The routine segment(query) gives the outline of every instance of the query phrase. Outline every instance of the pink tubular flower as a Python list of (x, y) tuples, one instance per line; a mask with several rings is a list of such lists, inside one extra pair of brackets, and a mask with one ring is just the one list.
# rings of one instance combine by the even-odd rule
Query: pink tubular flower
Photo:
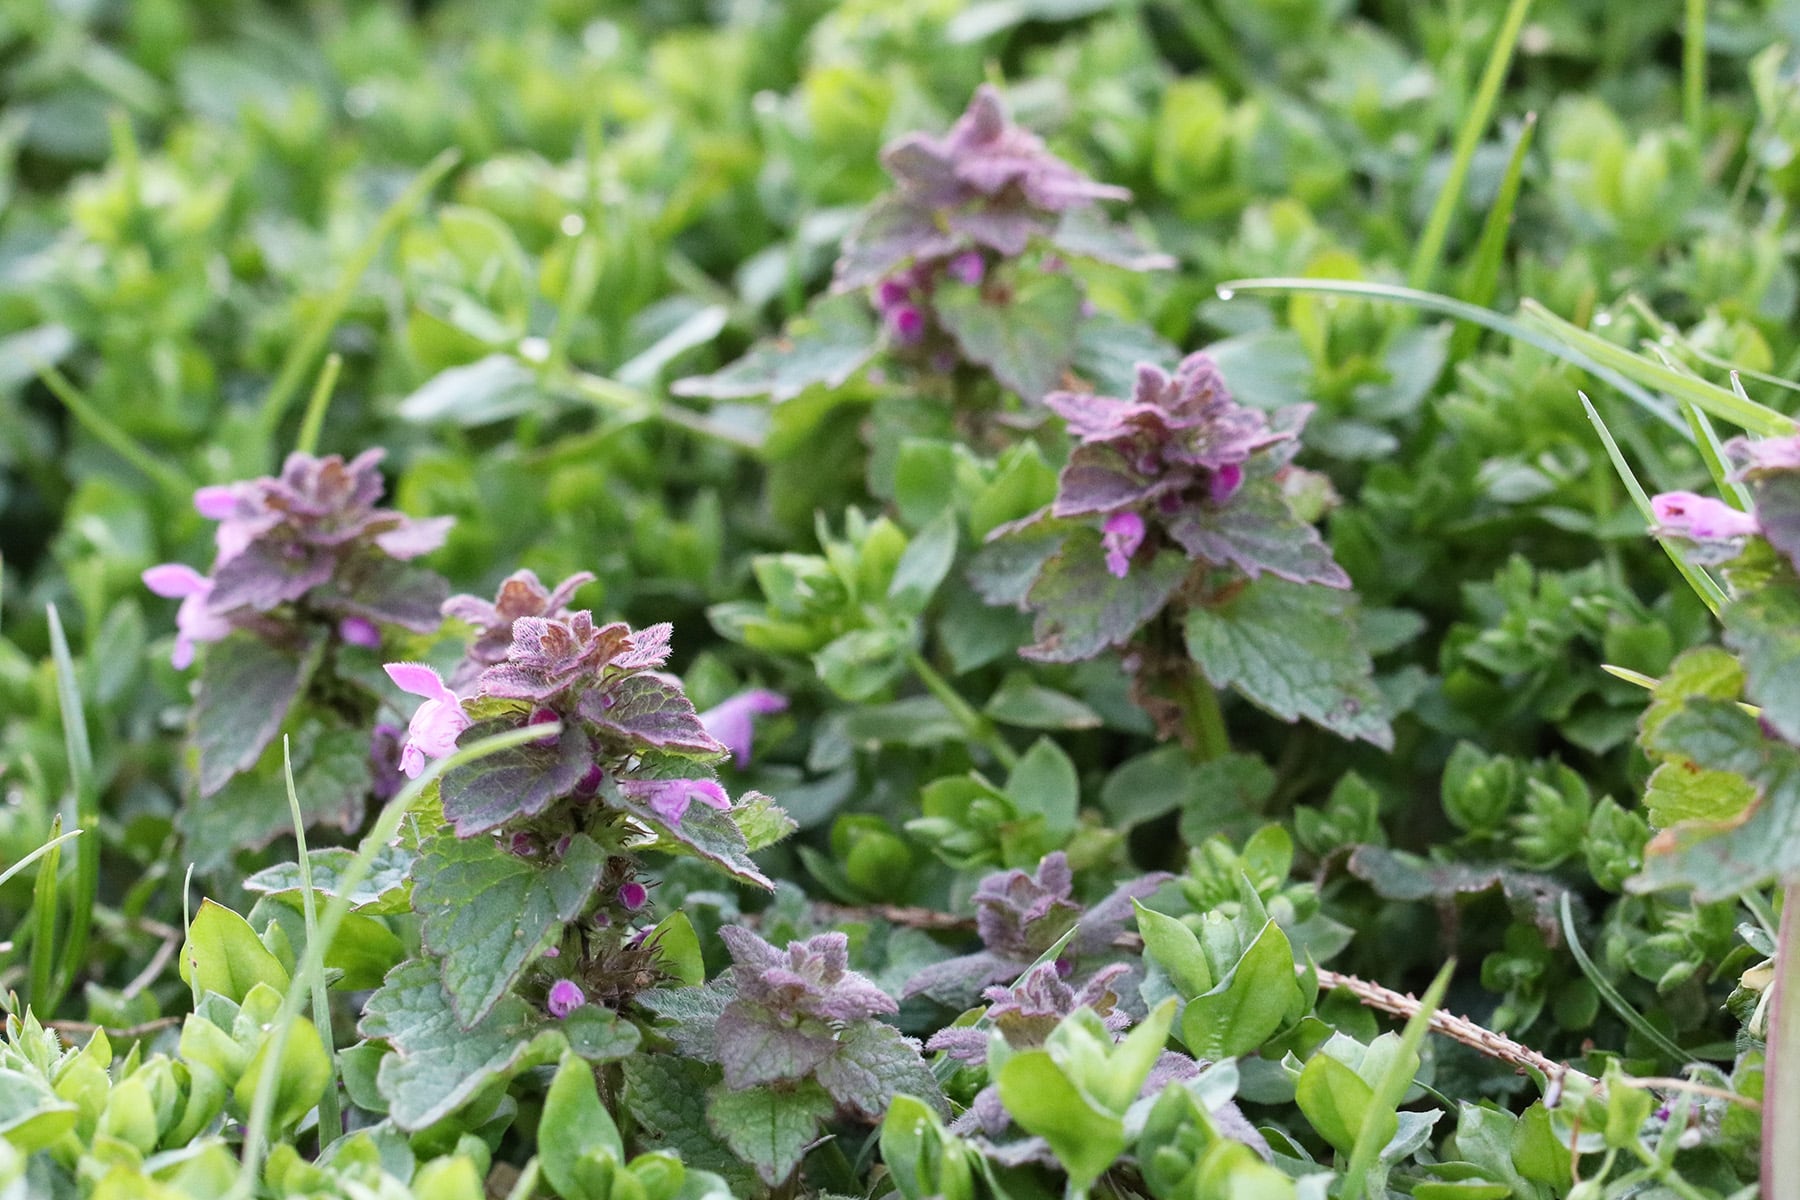
[(193, 500), (196, 511), (205, 518), (216, 521), (223, 520), (232, 515), (237, 505), (237, 491), (235, 485), (214, 485), (200, 488), (194, 494)]
[(1210, 477), (1208, 486), (1210, 499), (1216, 505), (1223, 505), (1235, 495), (1243, 481), (1243, 470), (1240, 464), (1228, 463), (1215, 469)]
[(980, 285), (985, 273), (985, 261), (979, 252), (970, 250), (960, 253), (951, 258), (947, 264), (946, 271), (954, 279), (971, 286)]
[(753, 745), (754, 732), (753, 717), (786, 711), (789, 703), (785, 696), (767, 689), (752, 689), (737, 694), (700, 714), (699, 719), (707, 732), (731, 751), (734, 765), (741, 768), (749, 763)]
[(1131, 558), (1144, 541), (1146, 529), (1142, 516), (1129, 511), (1112, 514), (1104, 523), (1102, 543), (1105, 549), (1107, 570), (1115, 577), (1122, 579), (1126, 576)]
[(338, 632), (341, 639), (348, 644), (370, 649), (379, 648), (381, 641), (380, 631), (374, 623), (364, 618), (356, 616), (348, 616), (341, 619), (338, 625)]
[(679, 823), (693, 800), (721, 811), (729, 810), (730, 802), (723, 789), (716, 781), (705, 779), (667, 779), (663, 780), (625, 780), (620, 783), (620, 790), (627, 798), (644, 803), (659, 816), (671, 824)]
[(1753, 515), (1738, 511), (1722, 501), (1686, 492), (1662, 493), (1652, 498), (1651, 504), (1660, 532), (1698, 541), (1723, 540), (1757, 534), (1761, 528)]
[(635, 912), (644, 907), (648, 899), (648, 891), (643, 884), (633, 881), (620, 885), (617, 893), (617, 899), (621, 907), (630, 912)]
[(400, 763), (401, 769), (409, 778), (416, 778), (423, 769), (425, 757), (442, 758), (454, 753), (456, 738), (473, 723), (462, 710), (460, 700), (443, 682), (436, 671), (426, 665), (411, 663), (385, 664), (384, 669), (394, 683), (407, 693), (425, 699), (410, 721)]
[(890, 331), (898, 343), (904, 346), (916, 345), (923, 340), (925, 329), (925, 318), (920, 309), (911, 303), (902, 303), (888, 310), (886, 314), (886, 322)]
[(575, 1010), (586, 1003), (586, 998), (579, 985), (570, 980), (564, 979), (554, 983), (549, 990), (547, 1001), (547, 1008), (550, 1015), (558, 1019), (565, 1019)]
[(196, 643), (218, 641), (232, 632), (231, 623), (209, 611), (208, 602), (212, 588), (212, 581), (185, 564), (171, 563), (151, 567), (143, 572), (141, 578), (148, 589), (158, 596), (181, 599), (177, 615), (177, 635), (171, 661), (177, 670), (186, 669), (193, 661)]

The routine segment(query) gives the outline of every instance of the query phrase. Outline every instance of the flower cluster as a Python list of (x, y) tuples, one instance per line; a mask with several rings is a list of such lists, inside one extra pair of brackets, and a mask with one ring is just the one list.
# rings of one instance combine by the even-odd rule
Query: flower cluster
[[(942, 372), (959, 362), (958, 345), (937, 315), (933, 296), (943, 282), (979, 288), (999, 264), (1023, 257), (1036, 240), (1063, 254), (1098, 258), (1141, 270), (1170, 266), (1173, 260), (1146, 251), (1129, 235), (1090, 212), (1099, 201), (1130, 199), (1127, 189), (1098, 183), (1049, 151), (1039, 137), (1010, 120), (998, 90), (986, 84), (977, 90), (967, 109), (943, 137), (917, 132), (902, 136), (883, 150), (882, 163), (895, 181), (895, 190), (875, 203), (847, 242), (837, 265), (833, 291), (844, 292), (867, 288), (892, 348), (914, 354)], [(1053, 255), (1042, 264), (1049, 271), (1062, 269)]]
[(385, 451), (373, 448), (347, 463), (339, 456), (316, 457), (297, 452), (289, 456), (279, 476), (199, 489), (193, 501), (201, 515), (217, 522), (217, 554), (209, 577), (183, 564), (163, 564), (144, 571), (144, 584), (157, 595), (181, 599), (173, 661), (178, 669), (192, 664), (197, 643), (218, 641), (241, 628), (273, 638), (303, 619), (330, 622), (343, 641), (371, 648), (380, 644), (380, 624), (395, 624), (421, 633), (436, 629), (446, 588), (436, 575), (406, 564), (443, 544), (452, 518), (416, 520), (396, 511), (375, 507), (385, 490), (378, 468)]
[(1051, 515), (1062, 518), (1102, 515), (1107, 570), (1122, 579), (1148, 538), (1154, 522), (1195, 557), (1207, 557), (1213, 546), (1199, 534), (1200, 523), (1182, 519), (1194, 511), (1223, 509), (1240, 493), (1251, 457), (1296, 437), (1306, 412), (1291, 413), (1280, 428), (1273, 427), (1266, 413), (1236, 403), (1210, 355), (1198, 353), (1183, 359), (1172, 376), (1149, 364), (1139, 365), (1133, 396), (1121, 399), (1084, 393), (1055, 392), (1044, 403), (1063, 418), (1077, 443), (1061, 476)]

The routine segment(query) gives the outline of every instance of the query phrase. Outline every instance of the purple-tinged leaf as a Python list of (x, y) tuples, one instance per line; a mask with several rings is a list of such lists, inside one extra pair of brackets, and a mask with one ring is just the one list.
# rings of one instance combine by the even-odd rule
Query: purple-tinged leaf
[(1297, 583), (1347, 589), (1352, 585), (1348, 576), (1336, 562), (1317, 530), (1294, 513), (1275, 479), (1266, 477), (1245, 483), (1225, 504), (1190, 503), (1164, 523), (1169, 535), (1191, 555), (1211, 564), (1235, 566), (1253, 579), (1266, 572)]
[(1374, 682), (1370, 656), (1360, 641), (1352, 594), (1266, 575), (1250, 582), (1217, 606), (1190, 608), (1186, 625), (1186, 648), (1215, 687), (1231, 687), (1266, 712), (1290, 722), (1303, 717), (1343, 737), (1361, 739), (1386, 749), (1393, 746), (1388, 704)]
[(791, 1024), (759, 1014), (739, 1000), (729, 1005), (720, 1016), (715, 1030), (718, 1060), (723, 1070), (726, 1085), (734, 1089), (805, 1078), (840, 1050), (827, 1023), (810, 1017)]
[(1045, 565), (1061, 548), (1069, 533), (1067, 526), (1048, 524), (1005, 535), (981, 548), (971, 560), (964, 577), (985, 603), (998, 606), (1023, 607), (1028, 592)]
[(1020, 652), (1024, 657), (1044, 662), (1071, 662), (1085, 660), (1124, 643), (1167, 604), (1189, 574), (1189, 564), (1181, 554), (1163, 550), (1147, 561), (1136, 561), (1123, 579), (1108, 572), (1099, 532), (1082, 528), (1071, 533), (1058, 552), (1049, 558), (1027, 594), (1026, 603), (1036, 616), (1033, 631), (1036, 642)]
[(890, 195), (874, 202), (844, 243), (843, 253), (836, 265), (832, 291), (842, 293), (873, 286), (898, 269), (915, 260), (943, 257), (957, 250), (959, 239), (940, 230), (931, 210)]
[(1365, 882), (1381, 897), (1392, 900), (1450, 902), (1461, 896), (1481, 893), (1499, 887), (1516, 915), (1535, 924), (1552, 946), (1561, 940), (1559, 911), (1562, 898), (1571, 894), (1569, 888), (1554, 876), (1524, 871), (1505, 866), (1433, 861), (1375, 845), (1361, 845), (1349, 856), (1349, 872)]
[(423, 942), (439, 960), (443, 984), (459, 1023), (467, 1029), (487, 1016), (538, 953), (541, 943), (554, 927), (575, 917), (594, 893), (606, 868), (607, 854), (585, 834), (574, 834), (560, 858), (550, 861), (523, 858), (508, 852), (489, 838), (461, 838), (441, 830), (426, 842), (415, 868), (413, 907), (423, 918)]
[(1761, 526), (1763, 537), (1800, 572), (1800, 469), (1752, 477), (1749, 484), (1757, 523)]
[(692, 704), (678, 682), (664, 675), (643, 671), (581, 694), (578, 709), (581, 716), (594, 725), (603, 738), (618, 739), (617, 752), (633, 752), (643, 746), (708, 761), (717, 761), (729, 756), (729, 750), (706, 730)]
[(839, 1052), (819, 1065), (815, 1078), (836, 1101), (871, 1122), (881, 1119), (897, 1093), (905, 1093), (927, 1102), (943, 1117), (949, 1112), (934, 1074), (921, 1057), (919, 1043), (886, 1023), (870, 1021), (857, 1024), (844, 1034)]
[(1079, 208), (1065, 212), (1049, 240), (1061, 252), (1072, 257), (1085, 258), (1139, 272), (1173, 268), (1177, 261), (1168, 255), (1152, 250), (1129, 227), (1110, 221), (1095, 208)]
[(309, 591), (330, 581), (336, 568), (337, 556), (327, 550), (297, 542), (254, 541), (216, 568), (208, 604), (212, 611), (223, 614), (242, 608), (265, 612), (281, 604), (298, 600)]
[(306, 644), (293, 648), (277, 647), (249, 633), (236, 633), (218, 643), (203, 667), (193, 718), (193, 739), (197, 753), (197, 786), (201, 797), (215, 794), (231, 777), (252, 767), (279, 732), (287, 714), (317, 668), (326, 640), (316, 630)]
[(445, 580), (433, 571), (381, 555), (357, 553), (341, 566), (322, 605), (379, 623), (394, 624), (418, 633), (434, 633), (442, 624), (440, 609), (449, 592)]
[[(553, 744), (516, 746), (452, 768), (440, 779), (444, 817), (454, 825), (459, 837), (470, 838), (517, 818), (537, 816), (556, 800), (571, 793), (595, 761), (595, 746), (577, 723), (567, 722)], [(515, 717), (478, 722), (468, 730), (470, 741), (520, 727), (520, 720)]]
[(1145, 474), (1119, 449), (1109, 443), (1076, 446), (1059, 477), (1059, 491), (1050, 511), (1059, 518), (1112, 513), (1122, 509), (1144, 505), (1157, 497), (1187, 484), (1190, 480), (1183, 474)]
[(909, 978), (902, 991), (903, 998), (923, 995), (951, 1007), (965, 1007), (989, 985), (1013, 980), (1029, 965), (1029, 961), (984, 951), (940, 961), (924, 967)]
[(614, 788), (602, 790), (601, 796), (607, 803), (632, 815), (653, 833), (655, 840), (636, 849), (696, 856), (719, 867), (738, 880), (766, 890), (773, 890), (773, 884), (749, 858), (747, 841), (731, 814), (702, 806), (690, 807), (678, 823), (667, 821), (648, 804), (635, 800)]

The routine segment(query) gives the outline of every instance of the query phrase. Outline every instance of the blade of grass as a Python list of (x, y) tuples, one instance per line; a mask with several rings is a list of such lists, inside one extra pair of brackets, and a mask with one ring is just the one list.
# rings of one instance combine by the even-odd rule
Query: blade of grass
[[(1586, 415), (1598, 434), (1616, 471), (1648, 526), (1655, 527), (1656, 520), (1649, 497), (1639, 483), (1607, 427), (1585, 393), (1578, 393)], [(1721, 586), (1706, 572), (1689, 564), (1672, 542), (1659, 538), (1659, 542), (1679, 572), (1716, 617), (1720, 614), (1727, 598)]]
[(1530, 298), (1521, 302), (1520, 309), (1523, 320), (1548, 332), (1553, 337), (1648, 388), (1653, 388), (1677, 399), (1687, 399), (1710, 414), (1764, 436), (1781, 436), (1796, 432), (1795, 420), (1717, 385), (1656, 362), (1569, 323)]
[(1686, 0), (1683, 40), (1683, 108), (1684, 122), (1697, 147), (1704, 141), (1706, 76), (1706, 0)]
[[(1647, 690), (1654, 690), (1660, 683), (1657, 679), (1630, 669), (1610, 664), (1601, 664), (1601, 669), (1613, 677)], [(1739, 701), (1738, 707), (1752, 717), (1760, 717), (1762, 710), (1757, 706)]]
[[(316, 938), (309, 938), (281, 1005), (272, 1020), (267, 1061), (280, 1063), (295, 1018), (315, 979), (322, 978), (324, 947), (334, 939), (350, 909), (355, 890), (367, 877), (379, 852), (395, 838), (405, 815), (446, 770), (558, 732), (559, 726), (532, 725), (486, 738), (458, 750), (454, 755), (433, 762), (386, 804), (339, 877), (338, 888), (319, 917)], [(261, 1075), (247, 1115), (240, 1171), (228, 1196), (233, 1200), (251, 1200), (268, 1150), (267, 1140), (280, 1072), (266, 1071)]]
[(1693, 342), (1677, 326), (1661, 317), (1640, 295), (1633, 293), (1626, 298), (1629, 305), (1644, 319), (1660, 331), (1659, 337), (1666, 343), (1675, 345), (1683, 352), (1705, 364), (1733, 374), (1738, 374), (1758, 382), (1790, 391), (1800, 392), (1800, 383), (1740, 365), (1710, 352)]
[(1578, 966), (1608, 1006), (1627, 1025), (1668, 1057), (1672, 1064), (1679, 1066), (1688, 1061), (1688, 1054), (1655, 1027), (1627, 1001), (1612, 983), (1598, 969), (1581, 944), (1575, 924), (1569, 893), (1564, 893), (1560, 902), (1560, 920), (1566, 943)]
[[(1690, 402), (1684, 400), (1680, 402), (1683, 413), (1695, 435), (1695, 442), (1710, 476), (1725, 499), (1740, 511), (1749, 511), (1752, 503), (1748, 489), (1732, 479), (1722, 444), (1706, 414)], [(1734, 387), (1741, 392), (1741, 385), (1734, 371), (1732, 377)]]
[(193, 491), (193, 485), (182, 472), (160, 460), (108, 417), (70, 380), (49, 364), (38, 364), (37, 376), (82, 426), (97, 439), (171, 495), (184, 499)]
[(1356, 296), (1363, 299), (1404, 304), (1482, 326), (1537, 348), (1594, 375), (1627, 396), (1644, 411), (1674, 431), (1686, 436), (1686, 426), (1670, 406), (1637, 384), (1576, 348), (1502, 313), (1436, 293), (1395, 285), (1356, 281), (1292, 277), (1262, 277), (1233, 280), (1218, 286), (1220, 299), (1230, 300), (1237, 294), (1307, 292)]
[(1458, 133), (1450, 170), (1439, 193), (1419, 241), (1408, 274), (1408, 283), (1415, 288), (1428, 288), (1439, 265), (1444, 243), (1479, 142), (1489, 123), (1532, 0), (1511, 0), (1491, 50), (1480, 81)]
[[(182, 894), (182, 932), (184, 945), (191, 934), (190, 900), (192, 889), (192, 878), (196, 867), (190, 861), (184, 874)], [(190, 972), (190, 988), (192, 1005), (197, 1009), (202, 999), (202, 993), (199, 972)]]
[(1407, 1022), (1402, 1031), (1399, 1050), (1373, 1088), (1373, 1094), (1358, 1132), (1346, 1170), (1341, 1200), (1360, 1200), (1372, 1172), (1376, 1168), (1383, 1145), (1376, 1114), (1396, 1113), (1416, 1073), (1406, 1064), (1417, 1055), (1447, 989), (1455, 966), (1454, 959), (1444, 965), (1420, 1001), (1420, 1008)]
[(334, 394), (342, 363), (342, 357), (333, 351), (325, 360), (303, 416), (302, 424), (296, 443), (296, 450), (307, 455), (315, 455), (324, 419)]
[(40, 863), (33, 889), (33, 929), (29, 968), (30, 989), (27, 1005), (42, 1021), (53, 1016), (57, 999), (52, 992), (54, 984), (57, 875), (60, 867), (62, 817), (59, 813), (52, 818), (48, 852)]
[(0, 885), (4, 885), (8, 881), (38, 859), (71, 840), (82, 835), (84, 830), (77, 828), (53, 837), (22, 857), (19, 861), (0, 871)]
[[(322, 972), (312, 975), (307, 981), (311, 995), (313, 1024), (326, 1043), (328, 1068), (327, 1081), (318, 1109), (318, 1140), (321, 1151), (343, 1134), (342, 1117), (337, 1094), (336, 1048), (332, 1030), (330, 1004)], [(301, 885), (302, 910), (307, 945), (311, 946), (320, 936), (303, 818), (293, 777), (289, 737), (283, 735), (284, 776), (296, 844)], [(321, 943), (320, 961), (331, 947)]]
[[(1488, 213), (1460, 290), (1462, 300), (1485, 308), (1490, 306), (1496, 293), (1505, 250), (1522, 181), (1523, 168), (1534, 138), (1537, 116), (1533, 111), (1525, 116), (1494, 202)], [(1451, 360), (1461, 359), (1472, 350), (1479, 335), (1477, 327), (1464, 323), (1458, 327), (1451, 343)]]
[(68, 823), (75, 828), (95, 831), (76, 846), (76, 869), (67, 936), (58, 977), (57, 995), (65, 994), (86, 964), (86, 953), (98, 892), (100, 843), (97, 787), (94, 777), (92, 753), (85, 724), (84, 706), (70, 651), (56, 606), (47, 606), (48, 627), (56, 679), (56, 687), (71, 785), (74, 818)]
[(432, 160), (382, 214), (351, 257), (341, 278), (290, 347), (257, 416), (262, 445), (272, 449), (282, 420), (308, 371), (355, 295), (356, 288), (388, 239), (460, 160), (460, 152), (451, 147)]

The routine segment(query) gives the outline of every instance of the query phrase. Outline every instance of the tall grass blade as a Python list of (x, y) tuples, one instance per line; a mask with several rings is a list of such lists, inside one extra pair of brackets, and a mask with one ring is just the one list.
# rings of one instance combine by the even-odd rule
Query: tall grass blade
[[(1507, 242), (1522, 181), (1523, 168), (1534, 138), (1538, 118), (1535, 112), (1526, 115), (1517, 137), (1493, 205), (1487, 215), (1460, 291), (1463, 301), (1486, 308), (1490, 306), (1496, 294)], [(1464, 357), (1472, 350), (1479, 335), (1477, 327), (1465, 323), (1458, 327), (1452, 339), (1450, 356), (1453, 361)]]
[(1631, 380), (1575, 347), (1502, 313), (1436, 293), (1391, 284), (1298, 277), (1261, 277), (1228, 281), (1217, 288), (1222, 299), (1229, 299), (1238, 293), (1315, 293), (1347, 295), (1369, 300), (1403, 304), (1438, 313), (1487, 328), (1537, 348), (1592, 374), (1620, 391), (1653, 418), (1684, 437), (1688, 428), (1671, 406)]
[(1428, 288), (1439, 265), (1444, 243), (1480, 139), (1488, 125), (1532, 0), (1511, 0), (1490, 53), (1482, 76), (1457, 136), (1451, 168), (1436, 200), (1418, 244), (1407, 277), (1412, 288)]
[[(1636, 478), (1613, 437), (1589, 399), (1584, 393), (1578, 393), (1586, 415), (1600, 437), (1615, 470), (1648, 525), (1654, 528), (1656, 520), (1649, 497)], [(1716, 617), (1720, 614), (1727, 598), (1722, 588), (1710, 575), (1688, 563), (1672, 542), (1658, 538), (1659, 542), (1679, 572)]]
[(334, 352), (326, 357), (303, 416), (301, 428), (296, 441), (296, 451), (312, 456), (316, 453), (323, 422), (334, 394), (342, 363), (342, 357)]
[[(1709, 419), (1698, 407), (1687, 401), (1681, 401), (1682, 411), (1695, 435), (1695, 442), (1705, 465), (1716, 486), (1726, 500), (1740, 511), (1749, 511), (1753, 505), (1748, 489), (1731, 478), (1731, 471), (1721, 442)], [(1741, 385), (1734, 371), (1732, 378), (1735, 389), (1742, 393)]]
[[(335, 1141), (343, 1132), (341, 1112), (337, 1093), (336, 1050), (332, 1029), (328, 990), (321, 972), (309, 978), (313, 1024), (327, 1044), (328, 1077), (318, 1110), (318, 1138), (321, 1150)], [(319, 938), (319, 928), (305, 833), (305, 823), (297, 796), (292, 768), (289, 737), (283, 735), (284, 776), (296, 844), (301, 885), (302, 910), (307, 945), (311, 947)], [(320, 958), (330, 951), (330, 945), (321, 943)]]
[(358, 285), (388, 239), (460, 160), (460, 152), (452, 147), (435, 157), (381, 215), (351, 258), (340, 280), (290, 347), (257, 417), (262, 446), (274, 448), (276, 434), (308, 371), (355, 295)]
[(1400, 1049), (1375, 1085), (1367, 1113), (1353, 1145), (1341, 1195), (1342, 1200), (1360, 1200), (1378, 1163), (1383, 1144), (1379, 1136), (1380, 1123), (1376, 1115), (1396, 1112), (1415, 1075), (1406, 1065), (1418, 1052), (1447, 989), (1456, 964), (1452, 961), (1445, 964), (1421, 999), (1419, 1008), (1406, 1023), (1401, 1034)]
[(98, 440), (150, 479), (171, 496), (185, 499), (194, 487), (185, 475), (153, 454), (107, 416), (75, 384), (53, 367), (46, 364), (38, 367), (38, 377), (82, 426)]
[(1688, 130), (1697, 147), (1703, 142), (1705, 135), (1706, 52), (1706, 0), (1686, 0), (1683, 40), (1683, 117)]
[(1521, 301), (1520, 310), (1524, 320), (1560, 341), (1647, 388), (1653, 388), (1677, 400), (1686, 399), (1713, 416), (1731, 422), (1748, 431), (1766, 436), (1781, 436), (1797, 432), (1794, 419), (1709, 382), (1654, 361), (1563, 320), (1532, 299)]
[(1601, 973), (1581, 944), (1573, 917), (1570, 895), (1564, 892), (1560, 905), (1560, 918), (1565, 941), (1578, 966), (1613, 1012), (1631, 1028), (1665, 1055), (1673, 1065), (1683, 1065), (1690, 1057), (1683, 1049), (1669, 1039), (1629, 1003), (1607, 977)]
[(70, 907), (70, 924), (58, 977), (58, 994), (66, 993), (86, 964), (86, 956), (99, 882), (98, 790), (94, 775), (92, 752), (85, 723), (83, 700), (67, 640), (55, 605), (48, 605), (46, 613), (56, 679), (56, 687), (71, 786), (73, 818), (67, 822), (73, 828), (90, 830), (95, 834), (77, 844), (74, 893)]
[(55, 941), (57, 906), (57, 876), (60, 869), (62, 817), (58, 814), (53, 816), (47, 852), (40, 862), (33, 890), (33, 928), (29, 967), (30, 987), (28, 1005), (40, 1020), (51, 1017), (60, 998), (54, 993)]

